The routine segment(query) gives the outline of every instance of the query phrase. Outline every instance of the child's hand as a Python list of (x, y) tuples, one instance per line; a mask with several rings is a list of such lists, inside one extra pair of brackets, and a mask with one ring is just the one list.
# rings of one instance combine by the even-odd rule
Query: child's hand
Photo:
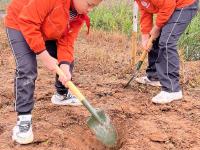
[(49, 69), (50, 71), (55, 72), (56, 72), (56, 67), (58, 63), (58, 62), (55, 58), (51, 57), (47, 51), (46, 50), (44, 51), (38, 55), (38, 58), (41, 60), (45, 67)]
[(150, 36), (149, 34), (142, 34), (141, 39), (142, 37), (142, 45), (143, 49), (149, 51), (148, 47), (147, 49), (147, 44), (149, 40)]
[(159, 37), (160, 33), (160, 28), (159, 27), (155, 25), (150, 32), (151, 37), (155, 40), (156, 39)]
[(67, 64), (61, 64), (60, 67), (61, 70), (63, 71), (67, 78), (63, 77), (64, 76), (59, 76), (59, 81), (62, 82), (63, 85), (65, 85), (67, 81), (70, 81), (71, 79), (70, 66)]

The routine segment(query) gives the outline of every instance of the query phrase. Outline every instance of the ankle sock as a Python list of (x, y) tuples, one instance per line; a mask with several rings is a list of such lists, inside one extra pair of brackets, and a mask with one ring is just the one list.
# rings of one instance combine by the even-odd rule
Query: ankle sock
[(19, 112), (17, 113), (18, 117), (20, 115), (26, 115), (31, 114), (31, 111), (27, 111), (29, 112)]

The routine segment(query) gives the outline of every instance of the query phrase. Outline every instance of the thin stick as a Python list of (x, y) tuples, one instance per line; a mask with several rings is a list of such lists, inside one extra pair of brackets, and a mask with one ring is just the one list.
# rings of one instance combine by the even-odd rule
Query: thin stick
[(134, 1), (133, 8), (133, 24), (132, 39), (132, 44), (131, 59), (131, 68), (134, 68), (134, 66), (136, 62), (137, 45), (137, 38), (138, 22), (138, 5), (136, 1)]

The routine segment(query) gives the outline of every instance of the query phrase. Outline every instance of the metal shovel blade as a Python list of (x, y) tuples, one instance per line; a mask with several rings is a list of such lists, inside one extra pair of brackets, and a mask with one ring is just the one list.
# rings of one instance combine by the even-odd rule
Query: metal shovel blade
[(117, 142), (117, 133), (108, 116), (106, 115), (105, 114), (102, 110), (96, 110), (99, 117), (100, 117), (101, 121), (100, 123), (94, 116), (90, 116), (87, 121), (87, 123), (90, 128), (96, 136), (98, 140), (99, 140), (105, 145), (109, 147), (114, 147)]

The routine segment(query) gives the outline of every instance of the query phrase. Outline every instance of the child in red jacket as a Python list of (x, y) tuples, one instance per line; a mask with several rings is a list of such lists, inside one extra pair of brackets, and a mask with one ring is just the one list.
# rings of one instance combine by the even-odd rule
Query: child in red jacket
[[(155, 86), (162, 86), (162, 91), (151, 99), (155, 103), (168, 103), (172, 101), (182, 99), (182, 91), (179, 82), (179, 58), (177, 50), (177, 43), (181, 35), (191, 21), (193, 17), (196, 13), (198, 8), (198, 0), (136, 0), (139, 6), (141, 14), (141, 20), (140, 20), (142, 36), (142, 44), (145, 49), (150, 36), (155, 40), (152, 48), (149, 52), (148, 57), (148, 62), (149, 64), (147, 70), (146, 69), (147, 76), (138, 78), (135, 80), (140, 83), (147, 84)], [(153, 23), (153, 14), (157, 14), (154, 26)]]
[(15, 109), (18, 114), (18, 118), (17, 125), (14, 127), (12, 136), (13, 140), (21, 144), (27, 144), (33, 142), (32, 123), (32, 117), (31, 113), (34, 103), (33, 97), (35, 86), (35, 81), (37, 77), (37, 64), (36, 57), (41, 60), (45, 67), (54, 72), (55, 72), (57, 63), (66, 75), (67, 79), (56, 77), (55, 85), (57, 93), (52, 98), (52, 103), (62, 105), (71, 105), (76, 106), (82, 104), (62, 85), (71, 79), (71, 72), (73, 67), (74, 57), (74, 42), (84, 22), (86, 22), (89, 29), (89, 19), (87, 15), (91, 10), (101, 2), (101, 0), (12, 0), (7, 10), (7, 15), (5, 19), (7, 34), (13, 54), (15, 58), (16, 64), (15, 93)]

